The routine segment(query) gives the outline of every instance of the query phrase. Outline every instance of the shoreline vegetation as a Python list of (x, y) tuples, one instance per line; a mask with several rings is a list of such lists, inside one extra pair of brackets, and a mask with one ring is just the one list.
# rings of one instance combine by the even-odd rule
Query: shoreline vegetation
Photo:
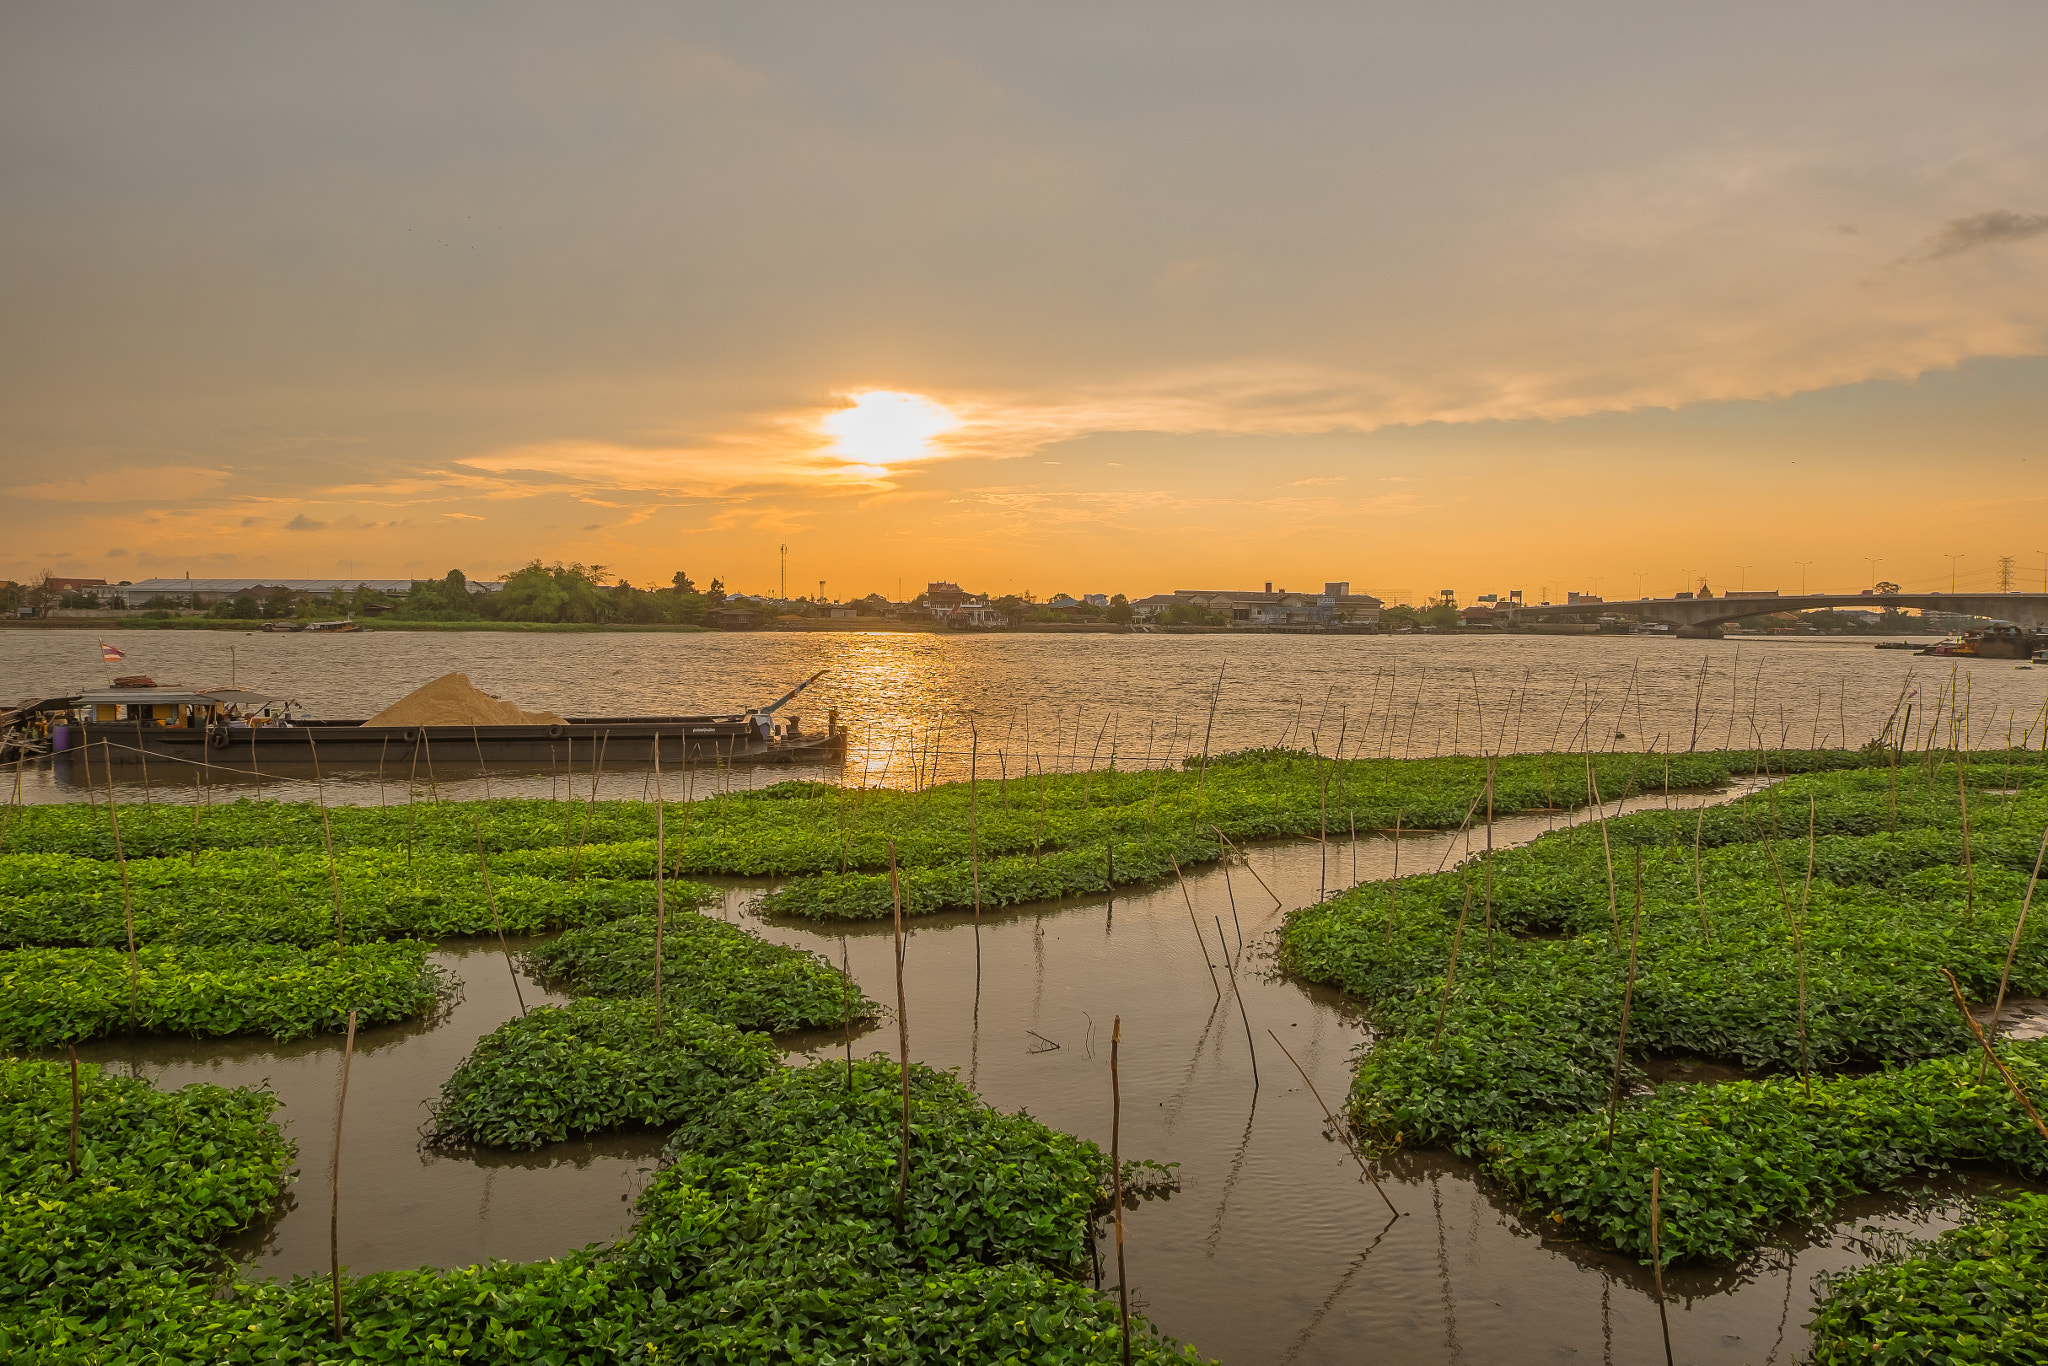
[[(1191, 865), (1239, 860), (1246, 841), (1475, 829), (1484, 818), (1600, 807), (1601, 817), (1396, 880), (1344, 886), (1286, 916), (1277, 957), (1284, 972), (1346, 991), (1374, 1027), (1343, 1109), (1365, 1149), (1441, 1148), (1476, 1161), (1527, 1225), (1648, 1260), (1742, 1262), (1789, 1221), (1825, 1219), (1851, 1194), (1900, 1189), (1961, 1164), (2023, 1183), (2048, 1178), (2048, 1042), (1983, 1041), (1960, 1005), (2048, 995), (2048, 911), (2029, 917), (2048, 834), (2048, 763), (2030, 730), (2015, 747), (1975, 751), (1875, 742), (1858, 750), (1558, 753), (1337, 760), (1286, 748), (1182, 760), (1174, 768), (1014, 774), (898, 790), (795, 781), (686, 802), (508, 799), (359, 808), (242, 800), (212, 807), (122, 805), (117, 846), (107, 808), (16, 806), (0, 843), (0, 1036), (16, 1048), (142, 1029), (199, 1034), (340, 1032), (350, 1011), (387, 1019), (434, 1009), (425, 936), (566, 929), (526, 961), (578, 999), (500, 1026), (455, 1071), (436, 1110), (437, 1142), (522, 1147), (633, 1122), (676, 1126), (627, 1237), (550, 1261), (340, 1278), (346, 1337), (328, 1342), (329, 1285), (240, 1281), (210, 1240), (272, 1209), (291, 1160), (257, 1093), (193, 1087), (170, 1093), (87, 1068), (79, 1163), (67, 1161), (68, 1081), (59, 1062), (0, 1060), (0, 1169), (25, 1200), (0, 1208), (0, 1246), (67, 1246), (64, 1264), (21, 1268), (0, 1298), (0, 1351), (50, 1360), (386, 1360), (462, 1334), (502, 1361), (639, 1359), (654, 1345), (714, 1359), (826, 1358), (1117, 1361), (1125, 1336), (1113, 1294), (1083, 1284), (1115, 1179), (1170, 1190), (1083, 1140), (987, 1106), (955, 1078), (889, 1059), (780, 1066), (761, 1045), (774, 1032), (883, 1016), (830, 962), (698, 914), (696, 876), (776, 877), (761, 910), (828, 921), (1013, 905), (1172, 879)], [(1829, 1282), (1813, 1326), (1817, 1360), (1912, 1359), (1910, 1344), (1948, 1338), (2041, 1344), (2048, 1300), (2041, 1277), (1981, 1271), (2048, 1258), (2048, 1223), (2032, 1209), (1990, 1213), (1916, 1259)], [(1719, 805), (1607, 815), (1608, 804), (1756, 776), (1769, 785)], [(1674, 1056), (1731, 1065), (1736, 1081), (1651, 1084), (1649, 1065)], [(1131, 1320), (1133, 1360), (1198, 1360), (1141, 1319)], [(154, 1163), (105, 1187), (139, 1125), (161, 1133)], [(147, 1213), (177, 1208), (199, 1234), (159, 1249)], [(240, 1163), (239, 1185), (207, 1185), (194, 1144)], [(152, 1117), (204, 1105), (225, 1123)], [(356, 972), (392, 954), (388, 982), (343, 975)]]

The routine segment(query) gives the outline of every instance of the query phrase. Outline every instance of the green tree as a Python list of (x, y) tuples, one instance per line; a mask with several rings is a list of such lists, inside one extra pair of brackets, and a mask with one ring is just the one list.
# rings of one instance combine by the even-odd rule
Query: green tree
[(1115, 623), (1126, 624), (1132, 620), (1132, 610), (1126, 595), (1119, 593), (1111, 598), (1106, 614), (1108, 620)]

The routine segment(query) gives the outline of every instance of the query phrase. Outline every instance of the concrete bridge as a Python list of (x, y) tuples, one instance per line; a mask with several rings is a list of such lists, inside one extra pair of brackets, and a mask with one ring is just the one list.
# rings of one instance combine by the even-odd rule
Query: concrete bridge
[(1591, 618), (1609, 615), (1670, 624), (1682, 638), (1719, 638), (1722, 626), (1749, 617), (1778, 612), (1828, 609), (1869, 610), (1920, 608), (1984, 617), (2035, 630), (2048, 630), (2048, 593), (1966, 593), (1824, 594), (1704, 597), (1659, 599), (1647, 598), (1523, 606), (1506, 609), (1510, 621), (1519, 624), (1558, 619)]

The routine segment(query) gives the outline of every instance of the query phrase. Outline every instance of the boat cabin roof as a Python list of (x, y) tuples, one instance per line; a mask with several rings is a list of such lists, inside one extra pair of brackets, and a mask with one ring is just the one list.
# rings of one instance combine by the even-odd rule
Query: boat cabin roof
[(127, 704), (212, 706), (217, 705), (262, 706), (288, 702), (287, 698), (236, 688), (197, 690), (170, 685), (98, 689), (82, 692), (70, 700), (81, 705), (106, 705)]

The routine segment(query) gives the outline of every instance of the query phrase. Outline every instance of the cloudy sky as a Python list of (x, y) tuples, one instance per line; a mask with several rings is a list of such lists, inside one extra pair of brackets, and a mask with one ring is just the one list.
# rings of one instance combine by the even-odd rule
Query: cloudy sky
[(1666, 592), (1702, 575), (1716, 585), (1859, 588), (1874, 575), (1921, 587), (1988, 582), (2003, 553), (2038, 587), (2048, 546), (2048, 12), (2035, 3), (1581, 4), (474, 4), (70, 3), (0, 5), (0, 575), (498, 575), (533, 557), (603, 563), (643, 584), (674, 572), (772, 590), (785, 542), (793, 590), (908, 592), (932, 577), (1038, 593), (1345, 580), (1378, 590)]

